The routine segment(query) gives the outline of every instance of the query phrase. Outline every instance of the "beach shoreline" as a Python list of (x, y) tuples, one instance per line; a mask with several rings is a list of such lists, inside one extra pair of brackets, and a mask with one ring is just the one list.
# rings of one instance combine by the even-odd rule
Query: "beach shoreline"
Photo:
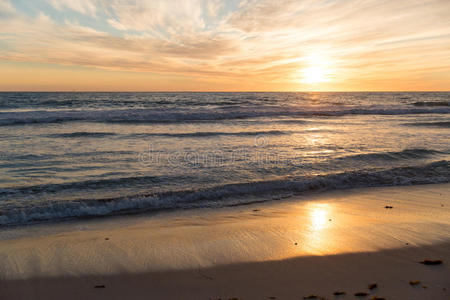
[[(270, 299), (300, 299), (311, 294), (332, 299), (335, 291), (345, 291), (348, 295), (339, 299), (353, 299), (356, 292), (364, 292), (388, 299), (445, 299), (449, 298), (450, 284), (450, 184), (370, 188), (319, 193), (309, 196), (229, 208), (185, 211), (149, 216), (136, 216), (97, 221), (80, 221), (59, 225), (38, 225), (35, 233), (29, 229), (11, 229), (1, 235), (0, 254), (2, 258), (0, 292), (2, 299), (202, 299)], [(443, 265), (429, 266), (419, 263), (426, 258), (443, 260)], [(377, 283), (379, 288), (369, 291), (367, 285)], [(419, 279), (420, 284), (413, 286), (408, 283)]]

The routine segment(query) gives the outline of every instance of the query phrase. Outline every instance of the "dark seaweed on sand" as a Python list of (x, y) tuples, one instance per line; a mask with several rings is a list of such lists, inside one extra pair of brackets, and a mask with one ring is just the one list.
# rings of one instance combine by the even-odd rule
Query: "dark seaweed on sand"
[(430, 260), (426, 259), (424, 260), (421, 262), (419, 262), (425, 265), (439, 265), (443, 263), (443, 261), (441, 260)]
[(336, 296), (344, 295), (347, 293), (343, 291), (337, 291), (332, 294)]
[(311, 295), (303, 297), (303, 299), (318, 299), (320, 298), (316, 295)]

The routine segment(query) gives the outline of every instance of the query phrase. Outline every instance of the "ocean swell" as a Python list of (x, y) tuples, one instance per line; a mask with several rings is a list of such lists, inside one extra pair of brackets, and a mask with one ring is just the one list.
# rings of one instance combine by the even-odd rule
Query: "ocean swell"
[(314, 107), (288, 106), (261, 106), (252, 108), (244, 107), (233, 108), (225, 111), (216, 109), (188, 109), (184, 110), (178, 109), (137, 109), (115, 110), (74, 110), (40, 111), (6, 112), (0, 112), (0, 126), (6, 126), (32, 124), (41, 124), (60, 123), (77, 121), (88, 122), (115, 123), (168, 123), (191, 122), (206, 122), (254, 118), (267, 117), (306, 117), (325, 116), (336, 117), (348, 115), (394, 115), (417, 114), (450, 114), (450, 107), (404, 108), (380, 107), (362, 107), (358, 108), (350, 107), (322, 107), (318, 108)]

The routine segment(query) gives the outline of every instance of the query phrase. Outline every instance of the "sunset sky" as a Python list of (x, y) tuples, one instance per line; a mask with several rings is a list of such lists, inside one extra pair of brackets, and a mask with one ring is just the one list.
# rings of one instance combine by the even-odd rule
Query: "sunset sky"
[(358, 1), (332, 0), (233, 0), (225, 1), (205, 0), (0, 0), (0, 90), (39, 90), (158, 91), (342, 91), (368, 90), (372, 91), (409, 90), (450, 90), (450, 0), (362, 0)]

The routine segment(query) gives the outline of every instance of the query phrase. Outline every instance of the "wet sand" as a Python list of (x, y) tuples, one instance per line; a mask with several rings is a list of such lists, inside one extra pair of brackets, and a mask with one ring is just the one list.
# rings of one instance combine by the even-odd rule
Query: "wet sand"
[[(375, 295), (389, 299), (450, 299), (450, 184), (407, 187), (375, 188), (326, 193), (288, 200), (215, 210), (202, 210), (168, 213), (155, 216), (142, 216), (35, 226), (28, 229), (11, 229), (2, 231), (0, 245), (0, 277), (0, 299), (227, 299), (235, 297), (239, 299), (300, 299), (311, 294), (332, 299), (355, 299), (354, 292), (370, 293), (365, 299), (369, 299)], [(430, 266), (419, 263), (425, 259), (443, 259), (442, 265)], [(333, 296), (334, 291), (346, 291), (346, 296)], [(367, 286), (377, 282), (378, 288), (369, 291)], [(412, 286), (409, 281), (420, 280), (419, 284)]]

